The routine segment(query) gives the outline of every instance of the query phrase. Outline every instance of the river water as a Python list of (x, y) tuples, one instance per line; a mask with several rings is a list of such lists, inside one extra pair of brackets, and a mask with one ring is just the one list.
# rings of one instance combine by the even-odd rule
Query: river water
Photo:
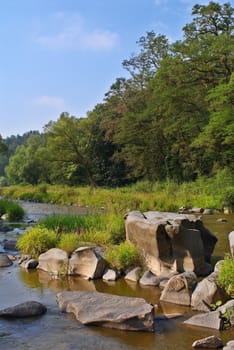
[[(234, 329), (220, 332), (210, 329), (185, 326), (182, 322), (193, 314), (189, 307), (183, 307), (168, 303), (159, 303), (160, 290), (156, 287), (143, 287), (137, 284), (119, 280), (115, 282), (108, 283), (101, 280), (89, 281), (79, 277), (71, 277), (59, 280), (51, 279), (47, 273), (37, 270), (28, 272), (18, 267), (17, 261), (12, 266), (0, 269), (0, 309), (29, 300), (37, 300), (47, 306), (47, 313), (40, 317), (26, 319), (8, 320), (0, 319), (0, 350), (7, 350), (17, 349), (24, 350), (28, 349), (33, 350), (73, 350), (77, 349), (114, 350), (120, 349), (133, 350), (147, 349), (152, 350), (185, 350), (192, 349), (192, 344), (195, 340), (212, 335), (220, 337), (225, 343), (234, 338)], [(181, 317), (170, 320), (155, 320), (155, 332), (151, 333), (143, 332), (128, 332), (97, 327), (91, 327), (83, 326), (70, 314), (61, 313), (56, 302), (56, 293), (63, 290), (81, 290), (105, 292), (113, 294), (140, 297), (153, 304), (158, 304), (159, 308), (156, 314), (169, 313), (182, 313)], [(228, 242), (228, 233), (234, 230), (234, 215), (220, 215), (207, 215), (202, 218), (206, 227), (217, 236), (218, 240), (214, 253), (215, 260), (222, 256), (229, 251)], [(23, 203), (29, 217), (36, 218), (53, 213), (79, 213), (83, 214), (87, 213), (87, 209), (83, 209), (71, 207), (57, 207), (53, 205), (38, 205), (30, 203)], [(226, 221), (218, 222), (223, 217)]]

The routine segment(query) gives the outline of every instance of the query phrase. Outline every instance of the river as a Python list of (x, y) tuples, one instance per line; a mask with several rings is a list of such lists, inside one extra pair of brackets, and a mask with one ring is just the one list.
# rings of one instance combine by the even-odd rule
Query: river
[[(156, 287), (142, 287), (138, 284), (127, 282), (123, 280), (108, 283), (101, 280), (89, 281), (79, 277), (71, 277), (59, 280), (51, 279), (47, 273), (37, 270), (28, 272), (18, 267), (16, 261), (13, 266), (0, 269), (0, 309), (29, 300), (37, 300), (47, 306), (47, 313), (41, 317), (25, 319), (9, 320), (0, 319), (0, 349), (8, 350), (17, 349), (24, 350), (28, 349), (33, 350), (45, 349), (50, 350), (73, 350), (77, 349), (114, 350), (138, 350), (142, 349), (153, 350), (185, 350), (192, 349), (192, 344), (195, 340), (212, 335), (216, 335), (226, 342), (234, 338), (234, 329), (220, 332), (209, 329), (184, 326), (183, 321), (193, 314), (189, 307), (182, 307), (172, 304), (159, 302), (160, 289)], [(63, 290), (94, 290), (114, 294), (141, 297), (151, 303), (159, 305), (158, 313), (171, 313), (178, 312), (183, 315), (179, 319), (155, 321), (155, 333), (137, 332), (128, 332), (97, 327), (91, 327), (83, 326), (77, 322), (73, 315), (60, 313), (56, 301), (56, 293)], [(202, 216), (203, 221), (206, 227), (217, 236), (218, 240), (213, 256), (215, 260), (224, 255), (228, 250), (228, 233), (234, 230), (234, 215), (215, 215)], [(63, 207), (59, 206), (25, 203), (24, 206), (30, 217), (38, 218), (53, 213), (78, 213), (85, 214), (88, 210), (72, 207)], [(226, 221), (218, 222), (219, 218), (225, 218)]]

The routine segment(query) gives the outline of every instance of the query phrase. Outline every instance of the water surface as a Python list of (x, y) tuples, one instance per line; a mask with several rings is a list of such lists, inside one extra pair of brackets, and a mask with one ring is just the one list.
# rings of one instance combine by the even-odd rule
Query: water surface
[[(46, 272), (36, 270), (28, 272), (18, 267), (15, 261), (13, 266), (0, 269), (0, 308), (6, 307), (30, 300), (36, 300), (42, 302), (48, 309), (46, 314), (40, 317), (26, 319), (8, 320), (0, 319), (0, 349), (9, 350), (16, 349), (45, 350), (72, 350), (78, 349), (113, 350), (117, 349), (136, 350), (146, 349), (151, 350), (185, 350), (192, 349), (192, 344), (195, 340), (212, 335), (220, 336), (224, 342), (234, 339), (234, 330), (220, 332), (210, 329), (191, 327), (184, 325), (182, 321), (194, 314), (189, 307), (182, 307), (172, 304), (159, 302), (160, 290), (156, 287), (142, 287), (138, 284), (119, 280), (115, 282), (107, 283), (101, 280), (89, 281), (79, 277), (69, 277), (57, 280), (51, 279)], [(158, 305), (158, 313), (181, 313), (182, 317), (168, 321), (155, 321), (155, 333), (137, 332), (129, 332), (107, 329), (99, 327), (83, 326), (70, 314), (61, 313), (56, 302), (56, 293), (65, 290), (79, 290), (96, 291), (144, 298), (148, 302)], [(218, 240), (214, 253), (215, 258), (222, 257), (229, 250), (228, 243), (228, 233), (234, 230), (234, 215), (219, 215), (204, 216), (203, 221), (206, 227), (217, 236)], [(55, 206), (39, 205), (37, 210), (35, 204), (27, 204), (27, 212), (31, 208), (30, 216), (39, 217), (46, 214), (56, 213)], [(67, 207), (63, 213), (78, 213), (81, 208)], [(226, 218), (226, 222), (216, 222), (219, 217)], [(88, 212), (84, 208), (82, 214)]]

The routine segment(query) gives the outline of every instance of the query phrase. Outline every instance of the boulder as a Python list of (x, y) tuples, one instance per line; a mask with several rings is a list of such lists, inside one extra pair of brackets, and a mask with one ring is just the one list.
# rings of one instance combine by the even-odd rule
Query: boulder
[(0, 253), (0, 267), (7, 267), (13, 264), (13, 262), (9, 259), (8, 255), (4, 254), (5, 253)]
[(16, 251), (17, 249), (17, 241), (15, 240), (4, 240), (3, 243), (3, 248), (6, 250), (12, 250)]
[(0, 317), (11, 318), (20, 318), (36, 316), (44, 314), (47, 310), (47, 308), (42, 304), (36, 301), (29, 301), (19, 304), (15, 305), (15, 306), (0, 310)]
[(201, 327), (212, 328), (212, 329), (221, 330), (229, 328), (234, 326), (234, 300), (229, 300), (228, 302), (223, 305), (219, 307), (214, 311), (209, 312), (195, 315), (188, 319), (189, 320), (184, 321), (184, 324)]
[(163, 290), (160, 297), (160, 301), (169, 302), (181, 305), (190, 306), (191, 304), (191, 296), (194, 289), (197, 283), (197, 278), (194, 272), (185, 272), (184, 273), (177, 275), (174, 276), (170, 278)]
[(67, 274), (68, 266), (68, 256), (66, 252), (58, 248), (51, 248), (46, 252), (40, 255), (38, 260), (38, 264), (37, 268), (48, 272), (49, 274), (57, 276), (61, 275), (65, 275)]
[(85, 325), (93, 325), (119, 329), (129, 331), (154, 331), (154, 311), (153, 306), (147, 303), (144, 299), (113, 295), (98, 292), (66, 291), (57, 294), (57, 301), (60, 309), (64, 312), (72, 312), (78, 321)]
[(228, 341), (228, 342), (223, 348), (223, 350), (233, 350), (234, 348), (234, 340), (232, 340)]
[(104, 274), (103, 273), (102, 279), (106, 281), (116, 281), (118, 277), (118, 276), (115, 270), (111, 269), (107, 269)]
[(172, 272), (194, 272), (199, 276), (207, 275), (213, 270), (210, 264), (210, 259), (216, 243), (218, 239), (203, 226), (201, 219), (194, 215), (162, 212), (158, 212), (154, 211), (142, 213), (138, 211), (128, 212), (125, 218), (126, 238), (128, 241), (132, 242), (142, 251), (147, 268), (156, 275), (165, 274)]
[(224, 344), (223, 345), (223, 341), (219, 338), (213, 335), (202, 339), (196, 340), (192, 345), (192, 347), (197, 348), (208, 348), (215, 349), (222, 348)]
[(138, 266), (139, 267), (136, 267), (128, 272), (124, 278), (125, 280), (133, 282), (137, 282), (139, 281), (142, 270), (142, 268)]
[(230, 232), (228, 237), (229, 239), (229, 244), (232, 257), (234, 260), (234, 231)]
[(30, 258), (28, 259), (23, 260), (20, 264), (21, 267), (27, 269), (35, 269), (38, 265), (38, 261), (36, 259)]
[(211, 311), (211, 307), (210, 306), (211, 304), (215, 304), (217, 301), (222, 300), (226, 301), (228, 299), (226, 294), (224, 290), (219, 285), (217, 282), (218, 272), (214, 272), (210, 274), (210, 275), (199, 282), (196, 287), (192, 294), (191, 303), (192, 308), (195, 310), (206, 312)]
[(74, 251), (69, 261), (68, 274), (71, 275), (78, 275), (86, 277), (90, 279), (102, 278), (106, 265), (105, 261), (95, 248), (96, 247), (80, 247)]
[(140, 278), (139, 282), (141, 285), (148, 286), (158, 286), (160, 282), (160, 281), (159, 277), (155, 275), (151, 272), (149, 271), (145, 271), (141, 278)]

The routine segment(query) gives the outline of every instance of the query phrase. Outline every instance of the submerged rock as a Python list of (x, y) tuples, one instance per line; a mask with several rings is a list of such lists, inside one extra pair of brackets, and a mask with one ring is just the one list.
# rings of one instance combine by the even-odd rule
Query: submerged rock
[(213, 349), (222, 348), (224, 344), (223, 343), (221, 339), (213, 335), (202, 339), (196, 340), (192, 345), (192, 347), (197, 348), (211, 348)]
[(12, 307), (6, 308), (2, 310), (0, 310), (0, 317), (11, 318), (20, 318), (36, 316), (44, 314), (47, 310), (47, 308), (42, 304), (36, 301), (29, 301), (19, 304), (18, 304)]
[(96, 292), (85, 292), (77, 291), (73, 292), (70, 291), (66, 292), (57, 293), (57, 301), (60, 309), (64, 312), (73, 312), (78, 321), (85, 325), (93, 325), (119, 329), (129, 331), (154, 331), (154, 309), (152, 305), (147, 303), (144, 299), (113, 295)]
[(0, 267), (7, 267), (13, 264), (13, 263), (9, 258), (7, 254), (1, 253), (0, 254)]

